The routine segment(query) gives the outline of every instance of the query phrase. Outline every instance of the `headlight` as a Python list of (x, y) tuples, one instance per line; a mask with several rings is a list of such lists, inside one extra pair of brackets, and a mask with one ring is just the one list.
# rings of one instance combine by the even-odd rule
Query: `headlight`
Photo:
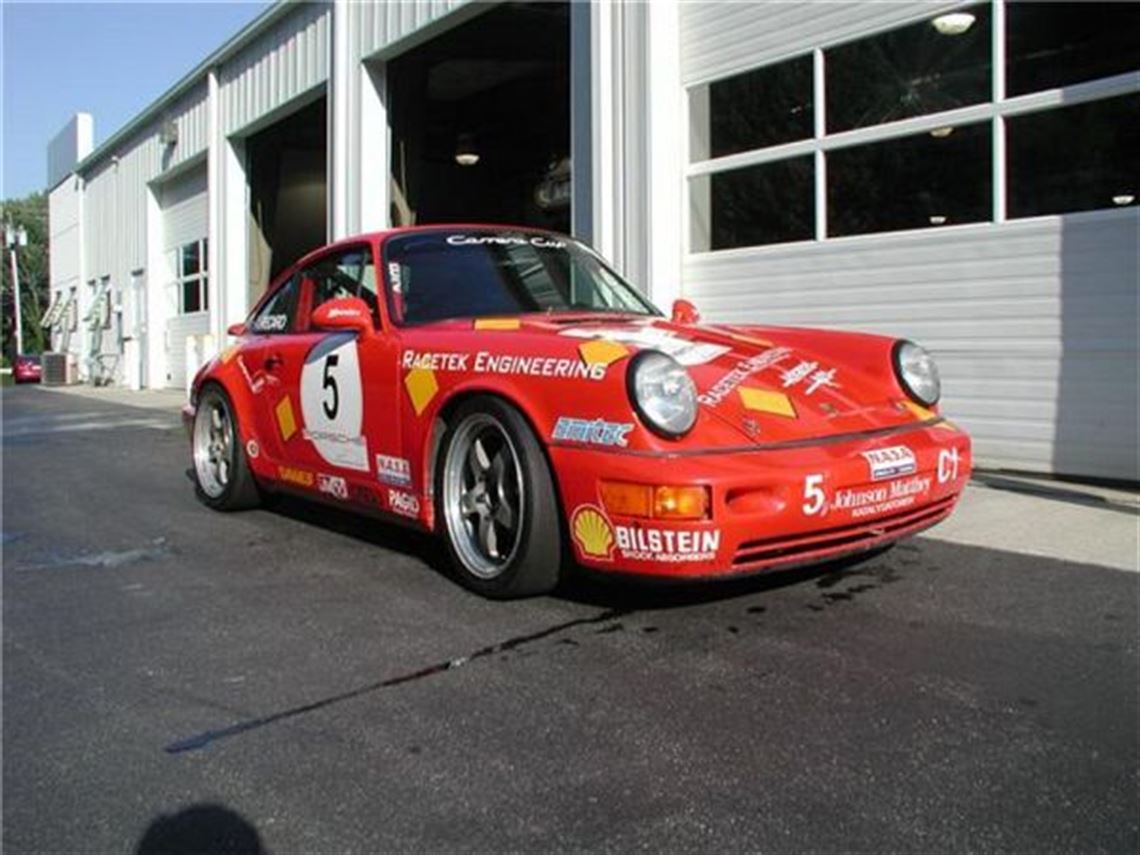
[(630, 400), (643, 423), (656, 433), (668, 438), (677, 438), (687, 433), (695, 424), (697, 413), (697, 394), (695, 384), (685, 368), (664, 353), (652, 350), (640, 351), (630, 362), (627, 374), (627, 384)]
[(894, 347), (893, 356), (895, 372), (904, 391), (917, 402), (925, 406), (931, 406), (937, 403), (940, 397), (941, 385), (937, 365), (928, 351), (909, 341), (898, 341)]

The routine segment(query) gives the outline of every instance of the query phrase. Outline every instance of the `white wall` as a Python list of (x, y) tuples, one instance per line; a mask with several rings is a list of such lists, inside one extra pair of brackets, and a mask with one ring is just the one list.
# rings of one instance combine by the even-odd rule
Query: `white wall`
[[(971, 430), (979, 463), (988, 466), (1111, 478), (1138, 479), (1138, 305), (1140, 211), (1127, 209), (695, 254), (684, 259), (684, 295), (695, 301), (708, 320), (824, 326), (912, 338), (935, 352), (944, 373), (944, 412)], [(681, 5), (681, 78), (690, 86), (929, 16), (955, 3), (720, 4), (692, 3)]]

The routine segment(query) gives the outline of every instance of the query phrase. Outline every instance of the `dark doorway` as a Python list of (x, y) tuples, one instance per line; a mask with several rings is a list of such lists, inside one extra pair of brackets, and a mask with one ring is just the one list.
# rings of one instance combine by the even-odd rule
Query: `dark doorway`
[(247, 166), (250, 194), (249, 247), (251, 296), (259, 296), (270, 281), (301, 256), (325, 243), (327, 235), (327, 98), (321, 98), (252, 136), (246, 142)]
[(392, 225), (458, 222), (510, 223), (570, 231), (570, 11), (568, 3), (508, 3), (496, 7), (391, 61), (388, 66), (389, 112), (392, 134)]

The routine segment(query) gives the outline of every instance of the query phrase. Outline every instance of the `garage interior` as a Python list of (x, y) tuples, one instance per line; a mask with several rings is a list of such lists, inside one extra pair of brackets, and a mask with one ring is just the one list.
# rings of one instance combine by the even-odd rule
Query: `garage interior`
[(391, 131), (392, 225), (450, 222), (503, 222), (569, 231), (571, 224), (570, 197), (570, 3), (510, 3), (495, 8), (393, 59), (388, 65), (388, 100)]
[(251, 297), (256, 298), (273, 278), (306, 253), (327, 242), (327, 97), (322, 97), (246, 139), (247, 173), (249, 184), (249, 252)]

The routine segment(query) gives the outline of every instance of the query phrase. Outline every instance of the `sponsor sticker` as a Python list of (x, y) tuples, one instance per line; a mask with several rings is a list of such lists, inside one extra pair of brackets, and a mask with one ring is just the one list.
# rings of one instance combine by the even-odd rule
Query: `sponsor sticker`
[(917, 467), (915, 455), (908, 447), (900, 445), (891, 447), (861, 452), (869, 466), (871, 480), (876, 481), (890, 479), (912, 474), (917, 471)]
[(377, 506), (380, 501), (374, 491), (362, 485), (356, 484), (351, 484), (348, 489), (349, 493), (349, 498), (354, 502), (364, 505)]
[(743, 382), (755, 374), (781, 362), (792, 353), (788, 348), (779, 347), (770, 349), (738, 362), (736, 366), (722, 377), (698, 397), (699, 402), (707, 406), (715, 406), (725, 399)]
[(284, 314), (272, 314), (261, 316), (255, 319), (252, 325), (255, 331), (262, 332), (274, 332), (283, 331), (287, 328), (289, 320), (288, 315)]
[(246, 445), (246, 451), (249, 458), (254, 459), (259, 457), (260, 450), (258, 442), (251, 438)]
[(804, 395), (811, 395), (818, 389), (822, 387), (833, 388), (841, 388), (835, 380), (836, 369), (822, 369), (816, 361), (801, 360), (797, 365), (782, 372), (780, 380), (784, 389), (799, 385), (806, 380), (804, 387)]
[(541, 236), (495, 235), (471, 235), (456, 234), (447, 236), (446, 243), (453, 246), (493, 245), (498, 246), (531, 246), (543, 249), (562, 249), (566, 248), (566, 243), (549, 237)]
[(398, 486), (409, 486), (411, 482), (411, 471), (409, 461), (403, 458), (385, 455), (377, 454), (375, 460), (377, 478), (382, 482)]
[(848, 510), (853, 518), (878, 515), (911, 506), (915, 503), (918, 497), (927, 493), (931, 485), (931, 477), (918, 476), (912, 478), (896, 480), (884, 485), (866, 487), (841, 489), (834, 496), (830, 504), (830, 510)]
[(678, 530), (619, 525), (615, 527), (616, 544), (623, 558), (633, 560), (672, 563), (713, 560), (720, 546), (720, 530)]
[(630, 560), (663, 563), (674, 563), (713, 560), (720, 546), (721, 534), (720, 530), (688, 530), (611, 524), (601, 509), (592, 505), (584, 505), (577, 508), (571, 518), (571, 535), (584, 556), (601, 561), (612, 560), (615, 549), (621, 557)]
[(642, 348), (658, 350), (674, 358), (678, 363), (688, 366), (705, 364), (730, 351), (728, 346), (696, 342), (670, 331), (646, 326), (638, 328), (574, 328), (563, 330), (562, 335), (579, 338), (598, 339), (635, 345)]
[(470, 353), (419, 352), (408, 350), (402, 354), (402, 367), (411, 371), (467, 372), (552, 378), (603, 380), (606, 375), (606, 364), (586, 364), (577, 359), (545, 356), (526, 356), (507, 354), (495, 354), (485, 351)]
[(289, 483), (308, 488), (311, 488), (314, 484), (314, 475), (312, 472), (294, 467), (284, 466), (278, 466), (278, 477), (282, 482)]
[(555, 425), (552, 438), (557, 441), (571, 441), (606, 446), (626, 447), (628, 443), (626, 437), (634, 428), (633, 423), (619, 423), (609, 422), (602, 419), (584, 419), (563, 416), (559, 418)]
[(413, 494), (404, 491), (393, 489), (388, 489), (388, 505), (390, 510), (400, 515), (412, 518), (417, 518), (420, 511), (420, 503), (418, 498)]
[(343, 477), (327, 475), (319, 472), (316, 477), (317, 488), (320, 492), (334, 497), (341, 500), (347, 500), (349, 496), (347, 481)]

